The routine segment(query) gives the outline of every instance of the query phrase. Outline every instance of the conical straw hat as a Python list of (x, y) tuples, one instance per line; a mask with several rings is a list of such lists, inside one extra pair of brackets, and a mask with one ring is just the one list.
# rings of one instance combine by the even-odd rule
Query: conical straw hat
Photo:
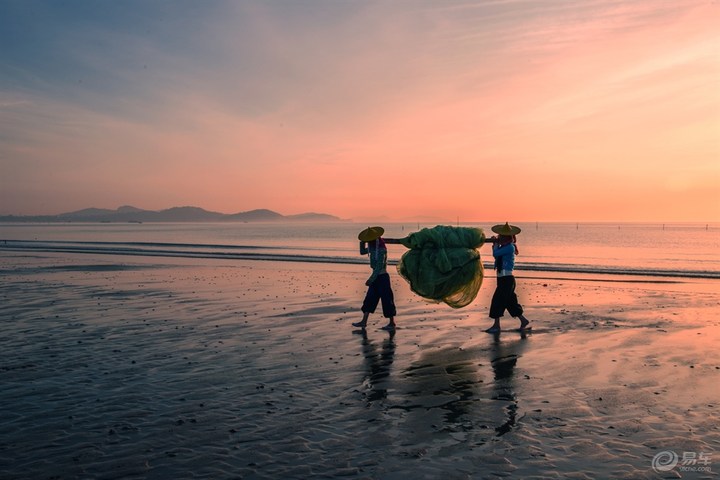
[(381, 237), (384, 233), (384, 229), (378, 225), (373, 227), (369, 227), (365, 229), (359, 233), (358, 238), (360, 241), (367, 242), (373, 241)]
[(491, 229), (493, 232), (499, 234), (499, 235), (512, 236), (519, 234), (522, 231), (519, 227), (512, 225), (506, 222), (504, 225), (501, 224), (493, 226)]

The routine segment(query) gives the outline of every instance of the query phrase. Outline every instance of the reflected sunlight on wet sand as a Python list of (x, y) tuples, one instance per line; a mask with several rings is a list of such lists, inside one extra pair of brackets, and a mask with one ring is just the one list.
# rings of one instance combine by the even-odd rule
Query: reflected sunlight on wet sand
[[(412, 294), (397, 274), (391, 272), (398, 310), (396, 334), (380, 331), (384, 321), (375, 313), (366, 332), (353, 330), (365, 290), (366, 266), (187, 259), (135, 259), (119, 262), (116, 257), (0, 254), (2, 293), (0, 368), (3, 380), (0, 398), (5, 414), (0, 421), (0, 478), (307, 478), (344, 476), (350, 478), (712, 478), (720, 468), (720, 421), (717, 415), (717, 386), (720, 382), (720, 291), (717, 280), (671, 280), (518, 273), (518, 294), (534, 326), (531, 334), (514, 333), (515, 321), (505, 317), (501, 335), (486, 335), (487, 311), (495, 280), (487, 278), (475, 303), (459, 310), (426, 302)], [(653, 457), (664, 451), (701, 454), (712, 471), (653, 470)]]

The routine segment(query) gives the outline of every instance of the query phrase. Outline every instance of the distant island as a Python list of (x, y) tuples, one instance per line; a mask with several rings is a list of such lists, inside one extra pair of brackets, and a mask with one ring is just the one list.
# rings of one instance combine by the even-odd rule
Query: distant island
[(294, 215), (285, 215), (266, 209), (259, 209), (231, 214), (225, 214), (205, 210), (201, 208), (188, 206), (182, 207), (175, 207), (158, 211), (146, 210), (130, 206), (122, 206), (115, 210), (107, 209), (89, 208), (77, 211), (55, 215), (24, 216), (14, 215), (6, 215), (0, 216), (0, 222), (60, 222), (117, 223), (172, 222), (266, 222), (270, 221), (311, 222), (332, 222), (343, 221), (339, 217), (321, 213), (306, 213)]

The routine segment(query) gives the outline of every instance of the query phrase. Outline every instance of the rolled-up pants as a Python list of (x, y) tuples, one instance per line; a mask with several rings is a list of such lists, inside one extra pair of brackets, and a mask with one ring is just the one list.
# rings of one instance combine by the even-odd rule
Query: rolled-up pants
[(394, 302), (394, 296), (391, 287), (389, 274), (386, 273), (378, 275), (373, 283), (369, 287), (361, 308), (363, 313), (374, 313), (379, 302), (382, 301), (382, 306), (383, 316), (390, 319), (396, 315), (396, 308)]
[(518, 302), (517, 296), (515, 292), (516, 282), (514, 276), (510, 275), (497, 278), (497, 286), (492, 298), (489, 317), (494, 318), (499, 318), (504, 315), (505, 309), (513, 317), (517, 317), (523, 314), (523, 308)]

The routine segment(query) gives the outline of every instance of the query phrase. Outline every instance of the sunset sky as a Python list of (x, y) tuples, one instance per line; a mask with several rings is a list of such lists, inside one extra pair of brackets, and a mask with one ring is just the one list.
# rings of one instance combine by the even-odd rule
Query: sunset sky
[(467, 221), (506, 219), (512, 221), (720, 221), (720, 1), (505, 0), (469, 1), (350, 0), (204, 1), (187, 0), (67, 1), (1, 0), (0, 5), (0, 214), (56, 214), (88, 207), (111, 208), (127, 205), (156, 210), (187, 204), (229, 214), (263, 207), (287, 214), (322, 212), (346, 218), (432, 218)]

